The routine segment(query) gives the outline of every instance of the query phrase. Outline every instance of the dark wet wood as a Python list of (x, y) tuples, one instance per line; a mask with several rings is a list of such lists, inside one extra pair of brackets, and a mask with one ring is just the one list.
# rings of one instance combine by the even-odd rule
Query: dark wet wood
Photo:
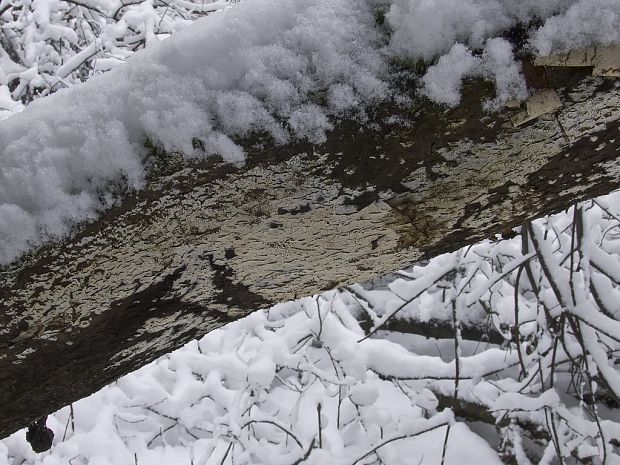
[[(449, 110), (418, 99), (410, 109), (390, 104), (376, 110), (374, 129), (362, 128), (354, 121), (341, 121), (322, 146), (296, 145), (275, 148), (265, 141), (248, 143), (248, 163), (238, 168), (213, 160), (185, 167), (173, 156), (161, 154), (162, 168), (145, 191), (128, 197), (125, 202), (62, 243), (41, 248), (0, 271), (0, 436), (6, 436), (40, 417), (82, 397), (216, 327), (273, 304), (375, 276), (479, 240), (518, 225), (525, 220), (568, 207), (574, 202), (620, 188), (620, 91), (611, 80), (590, 76), (588, 70), (577, 69), (554, 81), (562, 106), (515, 128), (511, 119), (520, 109), (484, 115), (480, 101), (493, 96), (490, 84), (478, 81), (467, 84), (461, 105)], [(388, 124), (388, 115), (407, 121), (408, 125)]]

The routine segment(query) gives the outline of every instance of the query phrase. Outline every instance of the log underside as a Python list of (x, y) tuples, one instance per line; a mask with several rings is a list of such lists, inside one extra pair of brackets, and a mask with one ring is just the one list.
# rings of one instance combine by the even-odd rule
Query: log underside
[[(414, 110), (387, 105), (375, 114), (376, 129), (362, 129), (353, 121), (341, 122), (323, 145), (247, 146), (248, 162), (241, 168), (211, 159), (154, 179), (144, 192), (137, 193), (63, 243), (49, 245), (0, 270), (0, 432), (2, 438), (38, 418), (88, 394), (185, 343), (254, 310), (371, 277), (474, 242), (541, 215), (563, 209), (576, 201), (604, 194), (620, 187), (620, 90), (614, 80), (590, 76), (591, 69), (578, 69), (547, 76), (563, 106), (516, 128), (511, 120), (520, 110), (483, 115), (480, 101), (493, 95), (490, 84), (478, 81), (467, 83), (461, 105), (450, 110), (417, 100)], [(387, 124), (388, 115), (410, 121), (409, 125)], [(162, 165), (175, 165), (174, 157), (160, 154)]]

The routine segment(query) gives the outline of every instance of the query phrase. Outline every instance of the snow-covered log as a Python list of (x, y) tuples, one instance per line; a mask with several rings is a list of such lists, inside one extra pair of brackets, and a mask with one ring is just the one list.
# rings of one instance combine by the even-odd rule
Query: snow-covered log
[(35, 250), (17, 262), (0, 269), (0, 435), (5, 436), (41, 416), (97, 390), (104, 385), (196, 337), (259, 308), (368, 278), (511, 229), (531, 218), (568, 207), (576, 201), (620, 188), (620, 88), (612, 78), (593, 76), (592, 67), (531, 69), (546, 88), (519, 107), (485, 114), (480, 103), (494, 95), (491, 84), (477, 80), (466, 83), (460, 106), (450, 109), (416, 99), (416, 110), (389, 104), (375, 110), (373, 123), (360, 129), (358, 122), (341, 121), (322, 145), (297, 144), (277, 147), (260, 138), (246, 142), (247, 161), (242, 168), (210, 159), (187, 166), (172, 154), (158, 154), (160, 161), (147, 188), (106, 213), (102, 218), (77, 230), (70, 239)]

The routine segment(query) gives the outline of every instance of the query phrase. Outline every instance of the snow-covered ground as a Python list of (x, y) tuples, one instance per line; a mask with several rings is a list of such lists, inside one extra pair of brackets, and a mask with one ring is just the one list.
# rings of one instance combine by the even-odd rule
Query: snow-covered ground
[[(0, 464), (112, 464), (402, 464), (439, 464), (445, 449), (444, 464), (498, 464), (511, 459), (522, 465), (556, 463), (558, 454), (570, 463), (576, 456), (585, 463), (619, 463), (620, 425), (615, 398), (620, 397), (620, 374), (616, 368), (620, 346), (620, 192), (522, 228), (529, 239), (487, 241), (397, 273), (373, 285), (355, 285), (272, 307), (220, 328), (49, 417), (48, 426), (56, 433), (52, 450), (35, 455), (21, 431), (0, 442)], [(427, 338), (415, 327), (433, 322), (437, 338)], [(474, 327), (495, 335), (487, 341), (471, 332)]]
[[(370, 366), (383, 364), (398, 347), (384, 341), (372, 340), (358, 345), (356, 341), (363, 335), (350, 313), (350, 302), (333, 292), (317, 298), (277, 306), (268, 312), (258, 312), (183, 348), (77, 403), (55, 414), (48, 422), (59, 440), (51, 452), (37, 455), (32, 452), (23, 432), (15, 434), (0, 444), (0, 464), (34, 463), (57, 464), (206, 464), (233, 463), (292, 464), (311, 451), (306, 463), (335, 464), (370, 463), (376, 459), (374, 449), (387, 464), (439, 463), (446, 426), (451, 420), (451, 413), (435, 414), (436, 401), (430, 391), (412, 389), (405, 381), (401, 386), (382, 378)], [(489, 445), (461, 422), (454, 430), (447, 463), (501, 463)], [(403, 349), (399, 355), (409, 356)]]
[[(312, 464), (440, 464), (445, 464), (558, 463), (557, 456), (589, 463), (618, 463), (620, 376), (616, 368), (620, 346), (620, 195), (614, 194), (534, 224), (514, 240), (485, 242), (395, 274), (373, 287), (357, 285), (277, 306), (221, 328), (49, 417), (48, 424), (55, 432), (53, 449), (39, 455), (31, 451), (23, 430), (0, 442), (0, 464)], [(619, 0), (246, 0), (236, 5), (148, 0), (138, 3), (96, 0), (0, 1), (0, 18), (14, 51), (0, 38), (0, 103), (13, 115), (0, 122), (0, 263), (9, 262), (31, 247), (67, 233), (77, 222), (93, 218), (115, 200), (110, 187), (123, 179), (128, 189), (144, 186), (144, 139), (192, 157), (218, 153), (233, 163), (243, 163), (243, 152), (231, 139), (260, 129), (281, 142), (297, 138), (320, 142), (337, 117), (362, 117), (366, 107), (397, 96), (390, 65), (395, 60), (425, 60), (434, 63), (419, 77), (423, 94), (446, 105), (458, 104), (462, 78), (481, 75), (496, 82), (499, 98), (486, 104), (489, 110), (526, 93), (511, 45), (500, 32), (521, 22), (530, 28), (530, 49), (542, 54), (590, 44), (620, 42)], [(483, 342), (470, 337), (471, 329), (486, 329), (505, 341)], [(431, 324), (438, 328), (437, 339), (423, 337), (416, 328)], [(203, 139), (205, 153), (194, 150), (194, 137)], [(144, 42), (146, 49), (133, 55), (131, 44)], [(201, 13), (227, 7), (189, 25)], [(317, 93), (327, 96), (325, 106), (314, 104)], [(93, 75), (86, 84), (72, 84)]]

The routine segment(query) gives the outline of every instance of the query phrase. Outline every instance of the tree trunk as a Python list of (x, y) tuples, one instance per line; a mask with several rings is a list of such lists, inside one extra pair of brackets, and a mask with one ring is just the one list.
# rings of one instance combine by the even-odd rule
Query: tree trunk
[[(466, 84), (461, 105), (449, 110), (419, 99), (411, 109), (386, 104), (373, 115), (373, 130), (350, 121), (341, 121), (323, 145), (270, 146), (264, 142), (247, 143), (248, 161), (243, 168), (212, 160), (181, 167), (173, 155), (160, 154), (160, 174), (145, 191), (135, 194), (66, 241), (41, 248), (0, 271), (0, 437), (11, 433), (42, 416), (82, 397), (191, 340), (257, 309), (368, 278), (508, 230), (531, 218), (568, 207), (576, 201), (609, 192), (620, 186), (620, 91), (613, 79), (593, 76), (591, 67), (548, 70), (544, 77), (546, 90), (518, 108), (484, 115), (480, 101), (493, 96), (492, 85), (478, 80)], [(409, 120), (409, 125), (390, 123), (399, 120)], [(541, 76), (543, 68), (531, 68)]]

